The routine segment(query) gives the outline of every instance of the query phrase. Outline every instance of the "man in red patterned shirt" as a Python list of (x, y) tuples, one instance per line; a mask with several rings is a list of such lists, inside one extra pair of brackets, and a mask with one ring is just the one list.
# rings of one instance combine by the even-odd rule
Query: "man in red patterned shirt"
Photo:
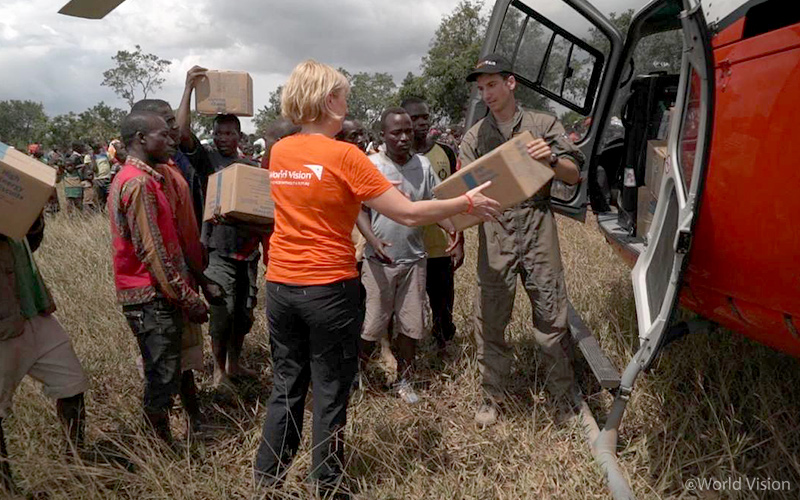
[(133, 112), (124, 119), (121, 126), (122, 138), (128, 152), (127, 161), (112, 183), (108, 201), (112, 240), (115, 281), (118, 302), (122, 305), (124, 314), (137, 340), (144, 361), (145, 383), (143, 403), (146, 420), (152, 425), (158, 436), (168, 442), (172, 441), (168, 412), (172, 404), (172, 398), (179, 390), (181, 370), (181, 336), (184, 318), (196, 323), (204, 323), (208, 318), (208, 307), (194, 286), (190, 270), (185, 260), (180, 238), (164, 177), (156, 169), (157, 165), (167, 163), (176, 146), (164, 119), (154, 112)]

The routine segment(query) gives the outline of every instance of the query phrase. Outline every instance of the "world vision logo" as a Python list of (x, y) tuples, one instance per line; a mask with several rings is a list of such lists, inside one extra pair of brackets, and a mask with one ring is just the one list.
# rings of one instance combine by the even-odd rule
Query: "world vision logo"
[(319, 180), (321, 180), (321, 178), (324, 168), (323, 166), (319, 165), (304, 164), (303, 166), (311, 170), (317, 178)]

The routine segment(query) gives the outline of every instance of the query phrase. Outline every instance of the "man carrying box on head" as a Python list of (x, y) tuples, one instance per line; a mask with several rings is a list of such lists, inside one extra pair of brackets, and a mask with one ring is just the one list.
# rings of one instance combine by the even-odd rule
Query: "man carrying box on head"
[[(484, 399), (475, 416), (476, 423), (485, 427), (496, 422), (512, 360), (511, 348), (505, 341), (504, 332), (511, 318), (518, 274), (532, 303), (534, 335), (541, 348), (548, 369), (547, 382), (550, 393), (556, 400), (559, 408), (557, 420), (565, 419), (571, 414), (574, 380), (567, 320), (567, 296), (555, 222), (550, 206), (550, 188), (549, 184), (530, 198), (503, 212), (496, 222), (489, 222), (479, 225), (478, 284), (475, 307), (475, 330)], [(583, 156), (566, 137), (564, 127), (553, 115), (520, 108), (513, 94), (517, 83), (508, 59), (496, 54), (491, 54), (481, 59), (466, 80), (475, 82), (483, 100), (490, 111), (489, 115), (479, 121), (465, 134), (460, 147), (460, 160), (463, 168), (520, 133), (529, 130), (537, 139), (527, 144), (528, 154), (534, 159), (551, 166), (557, 179), (570, 184), (578, 183)]]
[[(169, 443), (173, 442), (168, 417), (173, 396), (181, 390), (181, 353), (184, 318), (194, 323), (204, 323), (208, 318), (208, 309), (195, 287), (195, 283), (184, 256), (180, 231), (176, 224), (177, 217), (171, 205), (168, 180), (158, 171), (159, 165), (168, 163), (176, 146), (166, 122), (158, 113), (140, 110), (127, 115), (121, 125), (122, 139), (128, 152), (127, 162), (112, 181), (108, 203), (112, 240), (114, 273), (118, 301), (139, 345), (144, 364), (145, 386), (143, 403), (146, 420), (152, 425), (157, 435)], [(191, 400), (182, 394), (182, 401), (188, 412), (192, 413)]]
[[(254, 376), (254, 372), (243, 367), (240, 360), (244, 339), (251, 329), (254, 319), (253, 313), (257, 299), (257, 272), (260, 255), (259, 248), (262, 235), (251, 227), (238, 226), (233, 224), (204, 222), (202, 229), (202, 241), (208, 251), (210, 261), (205, 276), (222, 286), (226, 294), (225, 305), (212, 305), (209, 329), (215, 361), (214, 376), (214, 385), (229, 384), (229, 377)], [(238, 117), (228, 114), (217, 115), (214, 120), (213, 131), (213, 146), (206, 147), (198, 143), (191, 133), (191, 120), (189, 106), (191, 95), (199, 80), (204, 77), (206, 69), (195, 66), (187, 74), (186, 87), (178, 115), (182, 149), (199, 171), (215, 173), (235, 163), (257, 166), (254, 162), (239, 157), (239, 144), (241, 137), (241, 126)]]
[(67, 334), (54, 316), (55, 304), (38, 270), (32, 255), (43, 239), (44, 219), (40, 216), (28, 233), (26, 239), (16, 240), (0, 234), (0, 492), (15, 493), (2, 426), (3, 419), (9, 415), (13, 393), (26, 374), (43, 383), (47, 395), (56, 399), (57, 413), (65, 429), (71, 447), (79, 448), (83, 445), (85, 413), (83, 393), (88, 389), (88, 383)]

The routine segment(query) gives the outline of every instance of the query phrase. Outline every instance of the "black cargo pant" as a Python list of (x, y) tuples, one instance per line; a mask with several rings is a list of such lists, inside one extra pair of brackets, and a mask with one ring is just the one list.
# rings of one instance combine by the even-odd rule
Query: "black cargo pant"
[(454, 294), (454, 270), (451, 257), (427, 258), (426, 288), (433, 318), (432, 335), (440, 345), (454, 338), (456, 330), (453, 320)]
[(293, 286), (271, 282), (267, 283), (267, 310), (273, 365), (273, 388), (267, 408), (267, 414), (254, 466), (255, 482), (265, 487), (281, 480), (300, 444), (303, 424), (304, 406), (309, 383), (313, 383), (312, 479), (326, 485), (335, 485), (342, 476), (344, 448), (343, 442), (349, 391), (358, 368), (357, 355), (359, 332), (357, 313), (359, 297), (358, 280), (352, 279), (327, 285)]
[(123, 306), (123, 312), (130, 327), (136, 337), (143, 359), (145, 382), (143, 404), (145, 413), (152, 414), (167, 412), (171, 408), (173, 396), (179, 392), (181, 371), (181, 339), (183, 327), (183, 316), (178, 308), (163, 299), (158, 299), (142, 304)]

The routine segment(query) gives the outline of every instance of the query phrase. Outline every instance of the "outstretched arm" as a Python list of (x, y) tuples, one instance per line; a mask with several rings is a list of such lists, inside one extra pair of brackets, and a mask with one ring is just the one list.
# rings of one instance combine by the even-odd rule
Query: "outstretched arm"
[(206, 69), (198, 66), (193, 66), (187, 73), (186, 81), (184, 91), (176, 118), (177, 120), (180, 133), (180, 145), (182, 149), (192, 151), (198, 146), (195, 142), (191, 130), (191, 96), (198, 82), (201, 78), (205, 77)]
[(409, 226), (417, 226), (426, 225), (438, 222), (460, 213), (468, 213), (483, 220), (491, 220), (500, 215), (499, 209), (501, 205), (495, 200), (485, 196), (480, 192), (492, 184), (490, 180), (460, 196), (454, 198), (442, 200), (428, 200), (412, 202), (394, 187), (380, 195), (363, 203), (398, 223)]

